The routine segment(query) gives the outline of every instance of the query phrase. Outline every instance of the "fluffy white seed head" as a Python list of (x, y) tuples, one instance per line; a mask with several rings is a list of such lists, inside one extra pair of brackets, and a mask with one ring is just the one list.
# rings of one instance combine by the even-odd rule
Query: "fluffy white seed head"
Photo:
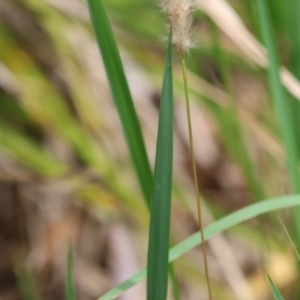
[(168, 22), (172, 28), (173, 40), (172, 39), (173, 44), (177, 50), (177, 51), (181, 56), (185, 52), (189, 50), (193, 45), (191, 37), (190, 29), (192, 24), (192, 12), (194, 0), (163, 0), (162, 3), (163, 10), (167, 16)]

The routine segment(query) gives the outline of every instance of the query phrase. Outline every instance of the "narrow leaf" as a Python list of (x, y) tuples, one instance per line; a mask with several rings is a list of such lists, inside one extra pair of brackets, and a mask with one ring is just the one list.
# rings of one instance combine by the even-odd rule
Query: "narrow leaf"
[[(288, 3), (288, 21), (289, 29), (288, 34), (290, 45), (290, 56), (289, 67), (291, 71), (299, 81), (300, 79), (300, 61), (299, 57), (300, 45), (300, 36), (298, 33), (300, 26), (300, 19), (298, 15), (300, 8), (300, 1), (296, 0), (289, 0)], [(291, 97), (291, 106), (293, 110), (293, 115), (294, 126), (296, 133), (297, 140), (300, 138), (300, 121), (299, 123), (300, 117), (300, 105), (299, 101), (295, 97)], [(297, 147), (298, 159), (300, 158), (300, 149), (299, 144), (297, 144), (298, 148)]]
[[(269, 83), (272, 97), (283, 141), (284, 146), (287, 156), (287, 165), (292, 189), (294, 193), (300, 193), (300, 178), (298, 168), (298, 156), (297, 151), (298, 147), (293, 124), (293, 117), (290, 110), (285, 93), (280, 80), (279, 71), (279, 60), (274, 35), (271, 24), (270, 16), (266, 0), (257, 0), (258, 13), (259, 17), (263, 41), (267, 49), (269, 58), (269, 66), (268, 70), (269, 78)], [(294, 211), (294, 227), (298, 245), (300, 245), (300, 208), (296, 208)]]
[(152, 175), (151, 170), (147, 156), (140, 126), (126, 79), (116, 43), (105, 11), (103, 5), (102, 0), (88, 0), (89, 8), (93, 26), (104, 64), (115, 104), (117, 108), (127, 142), (130, 152), (143, 194), (150, 207), (152, 184)]
[(284, 300), (277, 288), (273, 282), (270, 276), (268, 274), (268, 278), (271, 289), (275, 300)]
[(73, 261), (71, 245), (69, 243), (68, 247), (67, 260), (67, 268), (66, 287), (66, 300), (75, 300), (75, 294), (73, 278)]
[[(146, 152), (140, 126), (126, 79), (120, 57), (111, 27), (101, 0), (88, 0), (89, 8), (92, 22), (101, 54), (106, 70), (110, 86), (115, 104), (118, 111), (119, 115), (130, 152), (131, 157), (136, 171), (140, 186), (149, 208), (150, 208), (152, 190), (153, 178), (152, 173)], [(175, 285), (177, 281), (173, 280), (171, 284)], [(169, 269), (173, 269), (171, 265)]]
[[(259, 202), (248, 206), (224, 217), (205, 228), (205, 241), (218, 234), (219, 234), (232, 227), (250, 219), (269, 212), (290, 207), (300, 206), (300, 195), (289, 195), (270, 199)], [(146, 268), (144, 268), (130, 278), (101, 297), (97, 300), (110, 300), (114, 299), (134, 285), (143, 280), (146, 276)], [(169, 251), (169, 262), (173, 261), (189, 251), (200, 244), (201, 244), (200, 234), (197, 232), (178, 244)]]
[(167, 295), (168, 273), (169, 236), (170, 232), (170, 216), (171, 204), (172, 182), (173, 146), (173, 98), (172, 75), (172, 53), (171, 34), (170, 32), (165, 69), (160, 106), (157, 142), (153, 189), (151, 209), (150, 226), (148, 252), (148, 260), (147, 289), (147, 300), (165, 300)]
[(275, 109), (280, 127), (288, 160), (288, 165), (292, 187), (295, 192), (300, 192), (300, 179), (297, 164), (297, 145), (295, 139), (291, 112), (290, 112), (288, 104), (279, 76), (279, 63), (278, 55), (275, 43), (274, 34), (272, 30), (269, 13), (267, 7), (266, 0), (257, 0), (257, 3), (262, 34), (263, 41), (268, 51), (269, 59), (270, 63), (268, 71), (269, 73), (269, 83), (272, 96), (274, 103)]

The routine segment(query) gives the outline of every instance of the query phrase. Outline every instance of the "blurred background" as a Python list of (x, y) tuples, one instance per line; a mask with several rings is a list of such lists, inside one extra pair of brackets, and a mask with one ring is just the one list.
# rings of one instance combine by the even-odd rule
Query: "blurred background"
[[(17, 300), (64, 299), (67, 246), (69, 239), (73, 249), (77, 299), (84, 300), (96, 299), (143, 267), (146, 262), (149, 214), (134, 172), (120, 122), (112, 100), (105, 72), (90, 24), (86, 1), (76, 0), (0, 0), (0, 300)], [(199, 184), (205, 202), (204, 223), (208, 224), (221, 217), (253, 202), (290, 192), (285, 163), (285, 157), (271, 103), (266, 74), (267, 58), (261, 43), (255, 1), (203, 0), (196, 2), (193, 30), (195, 45), (187, 57), (188, 75), (192, 104), (192, 114)], [(295, 299), (297, 272), (295, 254), (276, 216), (280, 215), (285, 224), (289, 225), (290, 211), (282, 211), (256, 218), (210, 240), (208, 244), (210, 269), (215, 299), (265, 300), (271, 298), (266, 273), (270, 274), (286, 299)], [(104, 4), (112, 25), (142, 128), (149, 158), (153, 167), (154, 162), (160, 91), (164, 66), (166, 32), (164, 17), (155, 0), (105, 0)], [(196, 205), (189, 154), (187, 124), (179, 59), (174, 52), (175, 125), (174, 181), (172, 215), (171, 244), (175, 244), (197, 231)], [(293, 1), (271, 0), (269, 4), (281, 61), (286, 67), (281, 74), (293, 106), (300, 94), (299, 84), (287, 70), (296, 74), (300, 60), (297, 56), (298, 40), (294, 35)], [(177, 260), (174, 265), (183, 300), (207, 299), (201, 249), (197, 248)], [(145, 299), (145, 283), (141, 283), (117, 299), (123, 300)]]

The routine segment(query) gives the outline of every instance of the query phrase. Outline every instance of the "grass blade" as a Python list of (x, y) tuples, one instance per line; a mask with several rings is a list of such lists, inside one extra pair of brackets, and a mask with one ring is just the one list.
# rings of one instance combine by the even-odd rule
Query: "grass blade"
[[(300, 36), (298, 33), (300, 26), (300, 20), (298, 14), (300, 7), (300, 1), (296, 0), (289, 1), (288, 17), (289, 39), (291, 50), (291, 55), (289, 65), (293, 75), (300, 81), (300, 61), (299, 57), (300, 45)], [(300, 105), (299, 101), (295, 98), (291, 96), (291, 103), (293, 110), (294, 124), (296, 132), (297, 140), (300, 136), (300, 124), (299, 120), (300, 112)], [(300, 149), (299, 144), (297, 149), (298, 153), (298, 160), (300, 156)]]
[(151, 201), (152, 179), (152, 175), (151, 170), (147, 156), (140, 126), (129, 89), (117, 47), (110, 25), (103, 6), (102, 0), (88, 0), (89, 8), (90, 13), (94, 30), (106, 70), (114, 101), (117, 108), (127, 142), (130, 152), (143, 194), (149, 206)]
[(270, 64), (268, 69), (269, 73), (269, 82), (272, 98), (274, 102), (275, 109), (282, 135), (284, 144), (288, 159), (288, 167), (293, 191), (300, 194), (300, 179), (297, 164), (297, 144), (295, 140), (294, 131), (291, 112), (290, 112), (288, 104), (279, 76), (279, 68), (278, 55), (275, 44), (274, 35), (271, 27), (269, 14), (267, 9), (266, 0), (257, 0), (257, 3), (260, 21), (263, 40), (268, 51)]
[[(219, 234), (232, 227), (250, 219), (269, 212), (291, 207), (300, 206), (300, 195), (290, 195), (288, 196), (283, 196), (262, 201), (248, 206), (226, 216), (206, 227), (204, 231), (206, 240), (218, 234)], [(144, 279), (146, 276), (146, 267), (133, 276), (98, 299), (99, 300), (110, 300), (114, 299), (128, 289)], [(173, 261), (200, 244), (201, 244), (200, 234), (197, 232), (178, 244), (169, 251), (169, 262)]]
[[(128, 86), (121, 61), (115, 40), (107, 17), (103, 5), (102, 0), (88, 0), (90, 14), (99, 47), (106, 70), (113, 97), (117, 109), (120, 117), (123, 129), (138, 178), (141, 189), (148, 205), (150, 208), (153, 179), (152, 173), (148, 159), (139, 123)], [(175, 279), (171, 284), (176, 285)], [(173, 269), (171, 265), (169, 269)]]
[(291, 47), (291, 51), (290, 68), (292, 69), (292, 73), (293, 73), (299, 81), (300, 78), (300, 61), (299, 57), (300, 43), (300, 37), (298, 33), (298, 31), (300, 27), (300, 20), (298, 14), (298, 12), (300, 8), (300, 2), (297, 0), (290, 0), (288, 6), (289, 4), (289, 9), (288, 14), (289, 18), (289, 36)]
[(165, 300), (167, 295), (168, 276), (168, 263), (169, 245), (170, 223), (171, 197), (172, 191), (172, 175), (173, 153), (173, 97), (172, 74), (172, 57), (171, 32), (170, 34), (168, 46), (160, 106), (157, 142), (152, 199), (151, 208), (150, 226), (148, 252), (147, 296), (147, 300)]
[(284, 300), (277, 288), (273, 282), (270, 276), (268, 274), (268, 278), (271, 289), (275, 300)]
[(75, 300), (75, 293), (73, 275), (73, 259), (71, 246), (69, 243), (68, 247), (67, 260), (67, 268), (66, 287), (66, 300)]
[[(115, 40), (107, 17), (103, 5), (102, 0), (88, 0), (89, 8), (91, 17), (97, 40), (103, 60), (106, 70), (112, 93), (114, 101), (118, 111), (131, 155), (142, 191), (148, 205), (150, 208), (152, 190), (153, 178), (144, 143), (137, 115), (135, 111), (132, 99), (128, 86)], [(176, 284), (174, 280), (172, 284)]]
[[(293, 126), (293, 119), (287, 99), (280, 80), (279, 71), (279, 64), (274, 35), (272, 30), (270, 18), (266, 1), (264, 0), (257, 0), (258, 11), (263, 39), (269, 55), (269, 83), (272, 96), (283, 140), (284, 146), (287, 156), (287, 162), (289, 175), (292, 189), (294, 193), (300, 193), (300, 180), (298, 168), (298, 157), (297, 148), (298, 148), (295, 134), (295, 130)], [(296, 208), (294, 211), (294, 228), (297, 244), (300, 245), (300, 208)]]
[(174, 267), (174, 263), (170, 263), (169, 266), (169, 277), (171, 282), (173, 295), (174, 299), (175, 300), (181, 300), (180, 288), (179, 287), (178, 281), (176, 277)]

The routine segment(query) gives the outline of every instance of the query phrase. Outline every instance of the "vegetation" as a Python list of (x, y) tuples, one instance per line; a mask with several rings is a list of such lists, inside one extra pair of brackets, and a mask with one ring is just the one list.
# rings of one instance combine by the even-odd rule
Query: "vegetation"
[[(100, 300), (145, 298), (149, 300), (180, 299), (265, 299), (273, 296), (277, 299), (295, 299), (297, 295), (297, 255), (300, 243), (299, 113), (300, 85), (299, 56), (298, 17), (295, 11), (299, 1), (262, 0), (238, 2), (221, 0), (195, 1), (193, 10), (192, 43), (189, 35), (180, 46), (181, 33), (167, 4), (185, 5), (189, 13), (191, 1), (164, 1), (163, 11), (151, 0), (111, 0), (65, 1), (3, 0), (0, 6), (0, 163), (1, 223), (0, 250), (9, 257), (7, 265), (0, 269), (0, 282), (12, 276), (13, 280), (0, 296), (5, 298), (9, 289), (12, 299), (96, 299)], [(146, 287), (137, 284), (147, 277)], [(183, 30), (190, 29), (190, 16)], [(160, 37), (169, 35), (168, 42), (162, 42)], [(183, 101), (187, 101), (187, 118)], [(280, 215), (283, 221), (278, 222), (276, 215)]]

